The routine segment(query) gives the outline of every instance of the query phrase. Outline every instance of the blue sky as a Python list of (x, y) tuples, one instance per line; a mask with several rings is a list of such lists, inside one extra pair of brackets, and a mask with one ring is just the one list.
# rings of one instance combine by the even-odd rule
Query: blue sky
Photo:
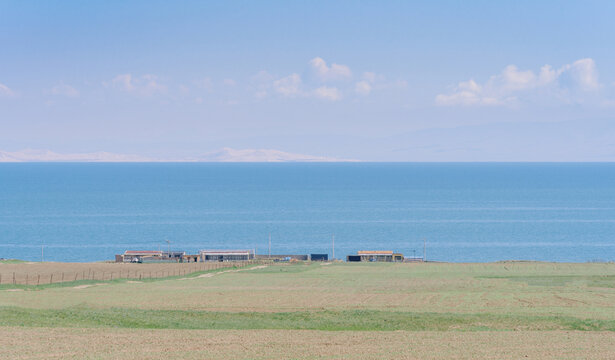
[(224, 147), (277, 149), (284, 151), (374, 161), (615, 161), (615, 47), (614, 2), (605, 1), (423, 1), (304, 1), (193, 1), (91, 1), (2, 1), (0, 5), (0, 150), (13, 151), (30, 148), (67, 152), (106, 151), (170, 157), (198, 155)]

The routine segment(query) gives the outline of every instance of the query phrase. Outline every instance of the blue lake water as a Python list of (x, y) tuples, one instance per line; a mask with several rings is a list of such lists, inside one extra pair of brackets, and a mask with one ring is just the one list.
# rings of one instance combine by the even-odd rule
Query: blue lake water
[(423, 254), (423, 238), (427, 244), (427, 259), (446, 261), (493, 261), (507, 259), (567, 261), (615, 260), (615, 163), (589, 163), (512, 164), (508, 163), (444, 164), (440, 163), (232, 164), (175, 163), (143, 164), (23, 163), (0, 165), (0, 257), (40, 260), (42, 245), (48, 261), (90, 261), (110, 259), (127, 249), (166, 249), (165, 239), (171, 240), (171, 249), (192, 252), (209, 248), (256, 248), (257, 253), (266, 253), (269, 233), (272, 239), (272, 253), (332, 253), (331, 242), (334, 233), (336, 257), (341, 258), (360, 250), (395, 250), (409, 256)]

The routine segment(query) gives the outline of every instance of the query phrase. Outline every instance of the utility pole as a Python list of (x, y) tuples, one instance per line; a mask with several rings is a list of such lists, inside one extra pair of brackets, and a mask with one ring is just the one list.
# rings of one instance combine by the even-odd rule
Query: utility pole
[(168, 249), (167, 254), (169, 258), (171, 257), (170, 250), (170, 240), (166, 239), (165, 240), (168, 246)]
[(272, 257), (271, 256), (271, 233), (269, 233), (269, 237), (268, 250), (268, 258)]
[(335, 236), (336, 235), (332, 234), (332, 260), (335, 260)]
[(424, 241), (423, 262), (427, 261), (426, 260), (426, 238), (423, 239)]

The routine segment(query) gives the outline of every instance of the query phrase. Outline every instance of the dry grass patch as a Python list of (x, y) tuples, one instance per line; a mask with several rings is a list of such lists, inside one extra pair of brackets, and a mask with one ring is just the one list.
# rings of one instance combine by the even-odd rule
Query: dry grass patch
[(615, 357), (615, 334), (608, 332), (581, 332), (571, 331), (537, 332), (533, 331), (464, 333), (460, 332), (345, 332), (258, 330), (154, 330), (34, 328), (0, 327), (0, 358), (15, 359), (148, 359), (343, 359), (497, 359), (509, 358), (552, 359), (602, 359)]

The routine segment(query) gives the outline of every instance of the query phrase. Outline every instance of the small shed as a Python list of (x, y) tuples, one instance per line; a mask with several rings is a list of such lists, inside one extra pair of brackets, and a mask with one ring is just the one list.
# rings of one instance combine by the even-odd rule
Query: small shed
[(404, 255), (400, 253), (394, 253), (392, 256), (392, 261), (395, 262), (403, 262), (404, 260)]
[(310, 260), (313, 261), (328, 261), (328, 254), (310, 254)]
[(199, 262), (200, 260), (200, 255), (198, 254), (184, 254), (183, 257), (183, 262), (188, 262), (186, 263), (195, 262)]
[(360, 262), (361, 260), (361, 256), (357, 255), (348, 255), (346, 260), (348, 261), (346, 262)]

